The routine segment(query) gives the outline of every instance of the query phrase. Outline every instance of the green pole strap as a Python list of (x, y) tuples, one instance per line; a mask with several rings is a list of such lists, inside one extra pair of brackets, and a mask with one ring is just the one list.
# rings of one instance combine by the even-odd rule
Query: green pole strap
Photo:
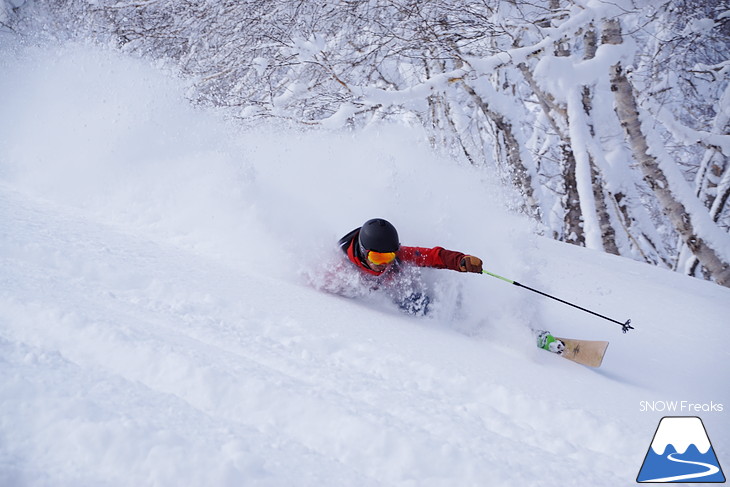
[(622, 326), (623, 333), (627, 333), (629, 329), (634, 329), (634, 327), (630, 326), (631, 321), (630, 319), (623, 323), (595, 312), (543, 292), (524, 285), (518, 282), (493, 273), (483, 270), (482, 273), (499, 279), (509, 283), (526, 289), (549, 298), (591, 314)]

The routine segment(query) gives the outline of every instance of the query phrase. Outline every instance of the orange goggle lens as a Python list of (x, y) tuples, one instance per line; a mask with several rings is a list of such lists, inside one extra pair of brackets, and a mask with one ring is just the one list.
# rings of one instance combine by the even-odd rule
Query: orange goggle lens
[(367, 257), (369, 261), (376, 265), (383, 265), (391, 263), (396, 257), (396, 252), (391, 252), (383, 253), (372, 251), (368, 251)]

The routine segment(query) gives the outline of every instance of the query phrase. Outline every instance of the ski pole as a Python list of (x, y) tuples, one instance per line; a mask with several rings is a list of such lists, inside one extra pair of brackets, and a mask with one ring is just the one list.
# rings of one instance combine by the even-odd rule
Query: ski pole
[(583, 311), (599, 317), (622, 326), (622, 332), (627, 333), (629, 329), (635, 329), (630, 324), (631, 320), (629, 319), (624, 323), (618, 321), (600, 314), (577, 305), (540, 291), (524, 285), (518, 282), (493, 273), (483, 270), (483, 273), (514, 285), (531, 291), (555, 300), (564, 304), (566, 304)]

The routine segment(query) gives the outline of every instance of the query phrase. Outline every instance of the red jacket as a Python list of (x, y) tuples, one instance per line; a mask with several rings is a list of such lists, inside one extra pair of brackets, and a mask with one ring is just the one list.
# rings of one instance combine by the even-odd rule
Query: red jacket
[[(459, 263), (465, 254), (458, 252), (445, 249), (441, 247), (428, 248), (401, 246), (396, 253), (396, 263), (407, 263), (421, 267), (444, 268), (459, 271)], [(357, 239), (359, 235), (359, 229), (356, 229), (341, 239), (339, 243), (341, 248), (346, 254), (349, 260), (355, 264), (361, 271), (374, 276), (379, 276), (388, 271), (389, 267), (384, 270), (378, 271), (373, 270), (363, 263), (358, 255), (357, 246)]]

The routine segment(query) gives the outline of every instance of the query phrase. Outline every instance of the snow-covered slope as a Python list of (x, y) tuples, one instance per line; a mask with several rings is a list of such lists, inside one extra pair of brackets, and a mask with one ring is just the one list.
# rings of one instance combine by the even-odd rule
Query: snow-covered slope
[[(80, 46), (11, 49), (5, 43), (0, 62), (0, 485), (18, 486), (139, 485), (577, 485), (632, 485), (662, 415), (701, 415), (722, 466), (730, 463), (728, 364), (730, 290), (641, 264), (531, 236), (530, 224), (502, 209), (507, 196), (483, 171), (452, 165), (429, 152), (418, 133), (401, 127), (374, 127), (361, 133), (298, 132), (273, 126), (246, 133), (184, 103), (184, 85), (137, 61)], [(482, 256), (486, 268), (616, 318), (631, 318), (637, 329), (624, 336), (619, 327), (489, 277), (426, 269), (438, 305), (430, 318), (409, 318), (375, 295), (351, 300), (316, 289), (340, 258), (334, 245), (338, 237), (375, 215), (395, 222), (405, 244), (450, 247)], [(587, 369), (535, 348), (530, 327), (578, 338), (611, 340), (602, 369)], [(645, 411), (646, 402), (671, 401), (724, 406), (723, 411)]]

